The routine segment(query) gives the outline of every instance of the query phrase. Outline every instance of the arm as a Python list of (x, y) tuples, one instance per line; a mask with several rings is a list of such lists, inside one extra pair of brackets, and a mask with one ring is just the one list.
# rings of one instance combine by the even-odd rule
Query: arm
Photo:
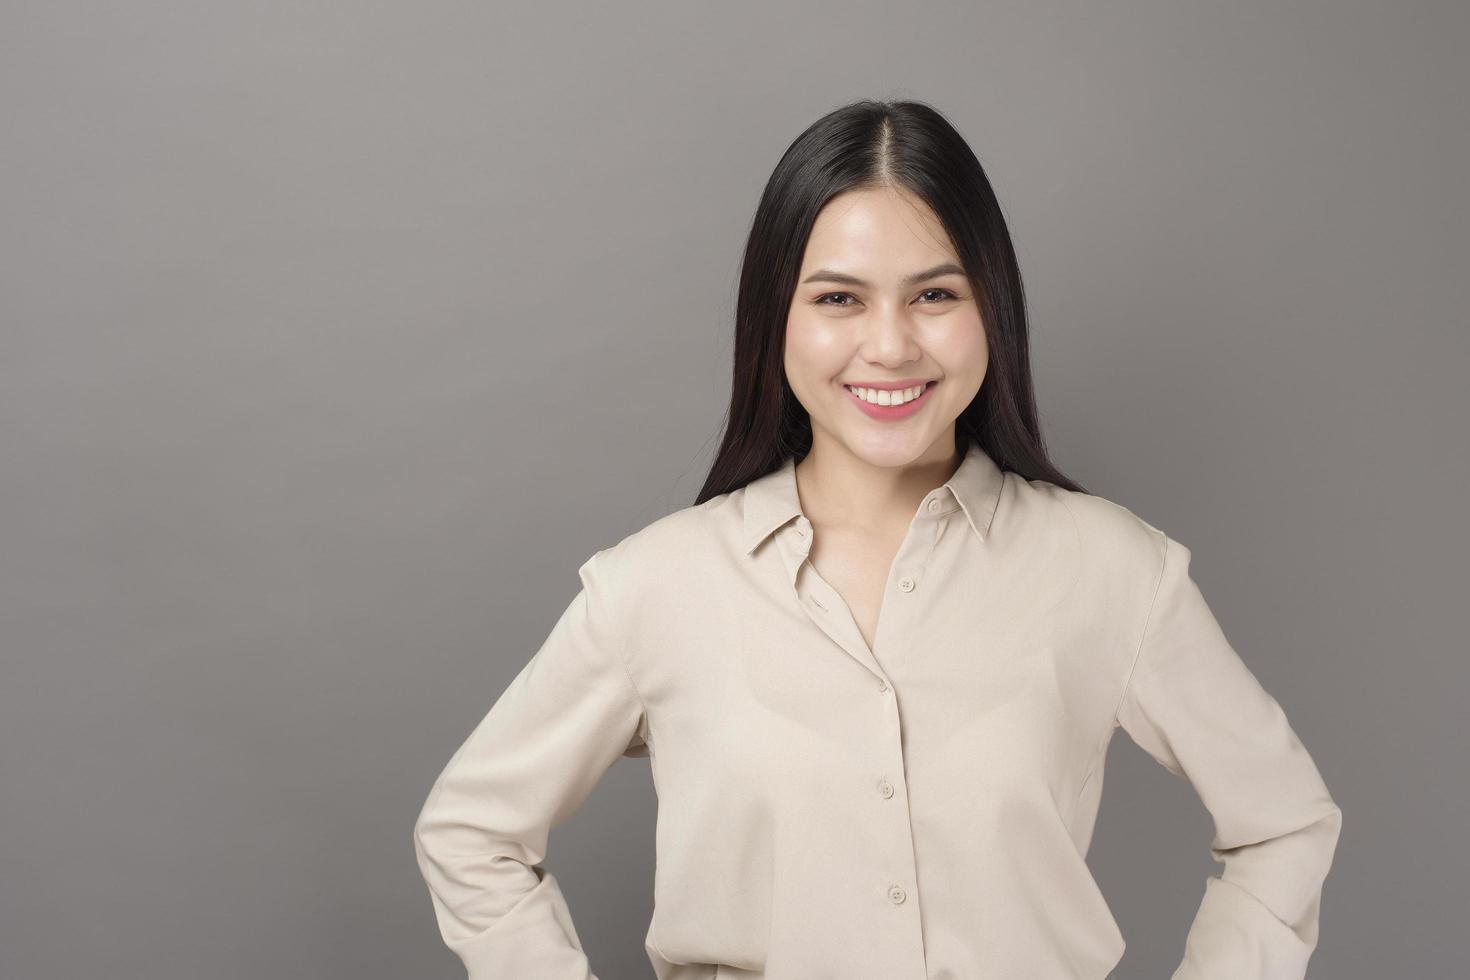
[(1320, 896), (1341, 829), (1341, 812), (1276, 700), (1263, 688), (1230, 645), (1189, 573), (1190, 549), (1164, 535), (1162, 567), (1154, 600), (1117, 717), (1132, 739), (1171, 772), (1189, 781), (1214, 819), (1213, 857), (1224, 864), (1224, 873), (1207, 878), (1204, 896), (1186, 939), (1184, 957), (1171, 980), (1301, 980), (1318, 939)]
[(648, 755), (643, 705), (626, 669), (619, 637), (610, 622), (598, 552), (579, 568), (582, 585), (534, 656), (523, 667), (438, 776), (417, 819), (414, 832), (416, 854), (444, 941), (464, 962), (470, 980), (595, 980), (555, 876), (542, 866), (550, 830), (578, 808), (608, 768), (623, 755)]

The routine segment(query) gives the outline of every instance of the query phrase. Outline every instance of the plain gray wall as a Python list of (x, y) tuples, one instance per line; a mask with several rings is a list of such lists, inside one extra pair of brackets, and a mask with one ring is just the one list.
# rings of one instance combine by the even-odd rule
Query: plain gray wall
[[(1063, 470), (1190, 545), (1201, 584), (1238, 651), (1286, 709), (1346, 814), (1311, 974), (1334, 979), (1465, 975), (1466, 682), (1467, 278), (1467, 6), (1451, 2), (695, 5), (691, 4), (193, 3), (4, 3), (0, 34), (0, 227), (3, 675), (0, 679), (0, 975), (9, 978), (456, 978), (463, 970), (441, 942), (412, 854), (411, 826), (437, 772), (551, 628), (589, 554), (693, 499), (712, 455), (727, 399), (739, 251), (759, 192), (783, 148), (822, 112), (862, 96), (923, 98), (947, 114), (976, 148), (1008, 213), (1029, 290), (1036, 378), (1048, 442)], [(1116, 977), (1163, 977), (1175, 962), (1209, 873), (1211, 821), (1190, 789), (1117, 733), (1090, 861), (1130, 943)], [(652, 976), (641, 945), (651, 909), (655, 799), (646, 760), (623, 760), (552, 839), (550, 854), (595, 967), (606, 980)]]

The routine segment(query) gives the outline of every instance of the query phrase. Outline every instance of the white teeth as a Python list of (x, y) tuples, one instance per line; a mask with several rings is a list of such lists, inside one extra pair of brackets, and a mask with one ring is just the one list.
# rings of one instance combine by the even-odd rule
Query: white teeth
[(853, 387), (849, 385), (844, 385), (861, 399), (873, 404), (887, 406), (907, 403), (922, 394), (927, 385), (920, 385), (907, 389), (903, 389), (894, 391)]

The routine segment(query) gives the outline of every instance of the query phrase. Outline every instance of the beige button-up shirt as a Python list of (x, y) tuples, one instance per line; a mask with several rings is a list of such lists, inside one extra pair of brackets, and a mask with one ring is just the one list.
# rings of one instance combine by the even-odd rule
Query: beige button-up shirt
[(1189, 573), (1190, 550), (1119, 504), (1003, 471), (973, 445), (954, 476), (922, 500), (890, 568), (873, 645), (869, 648), (842, 597), (807, 560), (813, 528), (800, 509), (793, 459), (744, 487), (663, 517), (583, 563), (580, 592), (436, 780), (415, 826), (415, 851), (445, 943), (463, 959), (471, 980), (587, 980), (594, 977), (554, 874), (544, 865), (550, 829), (570, 815), (620, 756), (648, 756), (657, 793), (655, 910), (644, 942), (658, 980), (1102, 980), (1120, 960), (1126, 943), (1084, 860), (1102, 794), (1105, 751), (1119, 726), (1158, 762), (1191, 784), (1215, 822), (1211, 851), (1225, 870), (1208, 878), (1174, 980), (1285, 980), (1303, 977), (1318, 937), (1319, 899), (1340, 832), (1341, 812), (1280, 707), (1233, 650)]

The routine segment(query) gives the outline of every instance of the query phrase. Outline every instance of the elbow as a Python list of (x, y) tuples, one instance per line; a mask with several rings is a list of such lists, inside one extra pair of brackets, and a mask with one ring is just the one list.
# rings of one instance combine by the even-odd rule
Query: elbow
[(529, 845), (521, 838), (486, 824), (478, 813), (435, 793), (425, 804), (413, 823), (413, 843), (418, 863), (426, 878), (431, 880), (441, 876), (457, 878), (462, 875), (506, 873), (501, 866), (506, 862), (513, 865), (529, 864), (540, 858), (542, 848), (531, 854)]
[(472, 873), (473, 848), (468, 846), (463, 837), (463, 825), (455, 823), (442, 810), (426, 805), (413, 823), (413, 854), (420, 873), (432, 892), (442, 894), (462, 883), (466, 876)]
[(1342, 811), (1337, 803), (1329, 798), (1325, 810), (1316, 818), (1303, 826), (1299, 831), (1286, 836), (1303, 839), (1310, 842), (1315, 851), (1321, 855), (1324, 861), (1330, 863), (1337, 847), (1341, 832), (1342, 822)]
[(1331, 809), (1322, 819), (1325, 829), (1325, 833), (1328, 839), (1328, 855), (1335, 853), (1341, 835), (1342, 821), (1342, 811), (1340, 805), (1334, 801)]
[(440, 837), (438, 831), (442, 824), (432, 805), (432, 796), (420, 810), (413, 823), (413, 844), (415, 852), (421, 865), (427, 862), (437, 845)]
[(1326, 810), (1318, 817), (1305, 825), (1299, 830), (1283, 836), (1281, 844), (1282, 853), (1297, 852), (1293, 860), (1297, 867), (1315, 867), (1314, 876), (1318, 882), (1327, 875), (1334, 861), (1341, 832), (1342, 814), (1340, 806), (1329, 800)]

